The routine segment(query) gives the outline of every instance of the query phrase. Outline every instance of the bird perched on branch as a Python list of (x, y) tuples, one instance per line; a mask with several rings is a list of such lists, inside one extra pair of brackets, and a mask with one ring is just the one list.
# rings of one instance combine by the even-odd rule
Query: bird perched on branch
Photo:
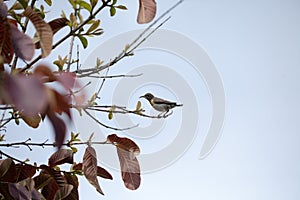
[(153, 94), (149, 93), (144, 94), (146, 95), (140, 96), (140, 98), (144, 98), (148, 100), (152, 107), (156, 110), (162, 112), (158, 115), (161, 116), (161, 114), (164, 118), (173, 113), (168, 114), (170, 110), (174, 108), (174, 107), (183, 106), (183, 104), (178, 104), (175, 102), (173, 102), (156, 97)]

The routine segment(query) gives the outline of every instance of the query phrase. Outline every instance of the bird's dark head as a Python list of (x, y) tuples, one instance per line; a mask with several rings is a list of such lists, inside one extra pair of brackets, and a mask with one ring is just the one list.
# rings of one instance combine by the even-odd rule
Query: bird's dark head
[(152, 101), (150, 100), (154, 98), (154, 97), (155, 96), (150, 93), (146, 93), (145, 95), (141, 96), (140, 97), (140, 98), (144, 98), (148, 100), (148, 101)]

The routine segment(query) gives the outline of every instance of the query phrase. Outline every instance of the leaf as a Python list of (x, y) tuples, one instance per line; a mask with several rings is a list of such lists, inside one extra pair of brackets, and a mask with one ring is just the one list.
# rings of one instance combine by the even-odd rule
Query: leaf
[(22, 200), (20, 199), (25, 200), (31, 200), (31, 194), (26, 188), (26, 187), (19, 183), (8, 183), (8, 187), (10, 195), (15, 199)]
[(96, 5), (97, 5), (98, 1), (99, 0), (90, 0), (90, 2), (93, 9)]
[(31, 60), (34, 54), (34, 49), (35, 49), (33, 41), (31, 38), (22, 32), (15, 26), (11, 24), (10, 25), (10, 30), (13, 48), (16, 55), (22, 59), (27, 60)]
[[(100, 178), (108, 179), (112, 180), (113, 178), (111, 174), (105, 169), (99, 166), (97, 166), (97, 176), (102, 177)], [(79, 163), (73, 166), (73, 170), (80, 171), (82, 170), (82, 163)]]
[(79, 35), (78, 37), (80, 40), (84, 48), (86, 48), (88, 45), (88, 40), (83, 36)]
[(98, 20), (94, 21), (94, 22), (89, 28), (87, 31), (87, 33), (91, 33), (93, 31), (97, 28), (98, 28), (98, 27), (100, 24), (100, 20)]
[(125, 187), (131, 190), (136, 190), (140, 185), (141, 180), (140, 173), (140, 168), (139, 163), (136, 157), (132, 159), (130, 154), (131, 153), (127, 151), (117, 147), (117, 151), (119, 159), (121, 169), (121, 173), (122, 177)]
[(55, 19), (51, 21), (48, 23), (50, 26), (52, 30), (53, 34), (53, 35), (61, 29), (67, 25), (68, 19), (64, 18), (59, 18)]
[(94, 148), (90, 146), (88, 146), (85, 151), (85, 153), (83, 159), (82, 168), (84, 175), (91, 185), (93, 185), (100, 194), (104, 195), (104, 194), (101, 189), (97, 178), (97, 161), (96, 152)]
[(47, 113), (47, 115), (54, 129), (55, 135), (55, 142), (59, 149), (60, 149), (65, 139), (66, 131), (66, 126), (63, 120), (56, 116), (54, 112), (51, 110), (50, 109)]
[(140, 185), (141, 178), (140, 175), (140, 168), (139, 163), (136, 157), (140, 152), (140, 150), (138, 146), (131, 140), (127, 138), (123, 138), (119, 137), (115, 134), (114, 134), (107, 136), (107, 140), (111, 142), (117, 147), (117, 151), (120, 163), (122, 179), (126, 187), (127, 188), (131, 190), (136, 190)]
[(38, 78), (31, 76), (26, 76), (21, 74), (17, 74), (12, 76), (8, 74), (5, 83), (5, 91), (7, 94), (6, 100), (7, 102), (15, 105), (19, 111), (23, 112), (23, 115), (30, 116), (35, 115), (40, 112), (44, 112), (48, 104), (48, 96), (45, 87)]
[(112, 134), (108, 136), (107, 139), (109, 141), (119, 148), (124, 150), (130, 153), (130, 156), (133, 160), (138, 154), (139, 156), (140, 150), (137, 144), (130, 139), (122, 137), (118, 137), (116, 134)]
[(48, 6), (52, 6), (52, 0), (44, 0), (47, 4)]
[(141, 108), (141, 103), (142, 102), (138, 101), (136, 107), (136, 109), (134, 110), (139, 111)]
[(116, 13), (116, 8), (112, 6), (111, 8), (110, 6), (110, 16), (114, 16)]
[(11, 160), (13, 159), (8, 158), (6, 158), (8, 159), (0, 160), (0, 178), (4, 176), (9, 169), (13, 161)]
[(40, 40), (40, 43), (42, 51), (42, 56), (43, 58), (48, 56), (50, 53), (52, 49), (53, 35), (52, 30), (49, 24), (46, 23), (37, 12), (33, 11), (30, 7), (27, 7), (24, 13), (25, 16), (29, 18), (29, 19), (33, 24), (37, 32), (37, 34)]
[(14, 53), (11, 39), (10, 26), (10, 25), (7, 19), (7, 9), (6, 5), (2, 2), (0, 2), (0, 57), (1, 55), (4, 59), (4, 63), (10, 63), (13, 57)]
[(92, 8), (90, 4), (84, 1), (80, 1), (79, 4), (80, 6), (90, 12), (92, 11)]
[(35, 188), (38, 190), (41, 189), (47, 185), (52, 181), (52, 179), (51, 175), (47, 174), (48, 173), (41, 172), (38, 176), (34, 177), (35, 184)]
[(24, 8), (28, 7), (28, 0), (18, 0), (18, 1), (23, 7)]
[(71, 192), (67, 198), (69, 200), (75, 200), (79, 199), (78, 188), (79, 184), (77, 176), (72, 174), (68, 172), (64, 172), (65, 180), (66, 178), (67, 183), (73, 186), (73, 188)]
[(36, 168), (35, 167), (31, 165), (23, 164), (19, 163), (21, 164), (16, 164), (15, 166), (18, 176), (18, 177), (17, 181), (21, 181), (25, 179), (30, 178), (34, 176), (36, 172)]
[(64, 184), (64, 185), (60, 187), (58, 191), (56, 192), (55, 196), (55, 200), (59, 200), (63, 199), (69, 195), (73, 189), (73, 185), (68, 184)]
[(119, 5), (115, 7), (122, 10), (127, 10), (127, 7), (123, 5)]
[(156, 14), (156, 4), (155, 0), (139, 0), (139, 9), (137, 18), (137, 22), (140, 24), (148, 23), (152, 21)]
[(51, 167), (62, 164), (67, 163), (73, 164), (73, 156), (74, 154), (72, 150), (68, 149), (60, 149), (50, 156), (48, 163), (49, 166)]
[(38, 114), (36, 114), (28, 116), (24, 115), (20, 112), (19, 114), (20, 116), (27, 125), (33, 128), (37, 128), (39, 125), (41, 121), (41, 116)]

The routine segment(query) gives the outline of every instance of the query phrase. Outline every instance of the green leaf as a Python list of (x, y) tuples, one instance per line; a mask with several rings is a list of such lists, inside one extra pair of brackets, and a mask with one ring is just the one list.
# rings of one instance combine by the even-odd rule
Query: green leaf
[(26, 8), (28, 5), (28, 1), (26, 0), (18, 0), (18, 2), (24, 7), (22, 8)]
[(84, 1), (80, 1), (79, 4), (80, 6), (90, 12), (92, 11), (92, 8), (90, 4)]
[(110, 10), (110, 16), (114, 16), (116, 13), (116, 8), (115, 7), (111, 7)]
[(52, 6), (52, 0), (44, 0), (45, 2), (48, 6)]
[(98, 27), (100, 24), (100, 20), (96, 20), (89, 28), (87, 31), (87, 33), (91, 33), (93, 31), (97, 28), (98, 28)]
[(98, 2), (98, 0), (90, 0), (90, 5), (91, 3), (92, 8), (94, 8)]
[(122, 10), (127, 10), (127, 7), (123, 5), (119, 5), (115, 7)]
[(78, 37), (80, 40), (84, 48), (86, 48), (88, 45), (88, 41), (85, 37), (81, 36), (78, 36)]
[(115, 5), (117, 2), (117, 0), (113, 0), (112, 5)]

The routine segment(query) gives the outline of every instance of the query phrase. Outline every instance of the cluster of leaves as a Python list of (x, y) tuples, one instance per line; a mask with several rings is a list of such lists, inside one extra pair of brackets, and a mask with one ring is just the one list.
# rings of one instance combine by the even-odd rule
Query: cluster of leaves
[[(67, 15), (63, 12), (61, 17), (48, 22), (45, 19), (46, 13), (43, 5), (36, 7), (35, 0), (16, 0), (9, 9), (4, 1), (0, 0), (0, 104), (3, 111), (3, 117), (8, 109), (11, 117), (0, 119), (0, 132), (9, 122), (14, 121), (18, 125), (22, 119), (29, 127), (38, 128), (46, 117), (51, 121), (55, 136), (55, 142), (51, 144), (59, 149), (49, 159), (48, 165), (30, 165), (0, 151), (0, 156), (4, 155), (8, 158), (0, 161), (0, 198), (11, 199), (78, 199), (78, 175), (83, 175), (96, 189), (99, 193), (104, 194), (98, 182), (97, 176), (107, 179), (112, 179), (111, 174), (102, 167), (97, 165), (96, 151), (92, 146), (94, 142), (80, 142), (76, 133), (68, 142), (64, 143), (67, 132), (65, 123), (72, 120), (71, 109), (83, 104), (83, 93), (79, 92), (82, 88), (76, 80), (78, 73), (70, 71), (70, 65), (77, 61), (72, 61), (72, 54), (59, 56), (53, 63), (58, 67), (58, 71), (52, 71), (52, 66), (40, 65), (35, 66), (36, 62), (50, 55), (54, 48), (70, 38), (78, 38), (85, 49), (88, 45), (88, 37), (100, 36), (103, 32), (100, 19), (96, 19), (96, 15), (105, 8), (109, 8), (109, 14), (112, 16), (116, 15), (117, 10), (127, 10), (126, 6), (117, 4), (117, 0), (91, 0), (87, 1), (81, 0), (68, 0), (74, 11)], [(131, 190), (138, 189), (141, 180), (139, 163), (136, 157), (140, 151), (138, 146), (131, 139), (118, 137), (114, 134), (108, 136), (104, 144), (111, 144), (116, 147), (120, 163), (121, 174), (125, 187)], [(139, 7), (137, 22), (141, 24), (152, 21), (156, 13), (156, 4), (154, 0), (139, 0)], [(73, 159), (77, 149), (74, 145), (87, 144), (82, 162), (76, 164)], [(67, 33), (53, 45), (53, 35), (65, 27), (69, 27)], [(33, 38), (26, 34), (28, 23), (32, 23), (35, 29)], [(72, 164), (70, 171), (62, 171), (57, 165)], [(135, 113), (142, 113), (141, 105), (139, 101)], [(113, 117), (114, 108), (109, 108), (109, 120)], [(43, 0), (48, 6), (52, 6), (52, 0)], [(23, 67), (19, 69), (18, 61), (25, 63)], [(102, 65), (102, 61), (97, 60), (97, 68)], [(4, 141), (4, 135), (0, 134), (0, 142)], [(89, 105), (93, 104), (96, 97), (92, 101), (85, 104)], [(40, 51), (40, 55), (34, 58), (35, 54)], [(63, 146), (67, 146), (71, 149), (64, 149)], [(26, 142), (22, 145), (30, 146)]]
[[(98, 177), (105, 179), (113, 179), (112, 175), (105, 169), (98, 165), (97, 157), (95, 149), (90, 144), (86, 149), (81, 163), (74, 163), (74, 151), (70, 149), (60, 149), (49, 157), (48, 165), (43, 165), (37, 166), (24, 163), (25, 162), (16, 164), (11, 158), (0, 160), (0, 197), (7, 199), (33, 199), (37, 200), (44, 199), (57, 199), (78, 200), (78, 188), (79, 184), (77, 175), (83, 175), (100, 194), (104, 195), (97, 178)], [(136, 157), (140, 152), (139, 147), (131, 140), (127, 138), (121, 138), (114, 134), (107, 136), (106, 143), (116, 146), (121, 168), (121, 174), (124, 184), (128, 189), (133, 190), (137, 189), (140, 185), (140, 170), (139, 163)], [(68, 163), (72, 164), (70, 171), (61, 171), (58, 166)], [(70, 146), (72, 145), (72, 141), (76, 141), (76, 136), (69, 142)]]

